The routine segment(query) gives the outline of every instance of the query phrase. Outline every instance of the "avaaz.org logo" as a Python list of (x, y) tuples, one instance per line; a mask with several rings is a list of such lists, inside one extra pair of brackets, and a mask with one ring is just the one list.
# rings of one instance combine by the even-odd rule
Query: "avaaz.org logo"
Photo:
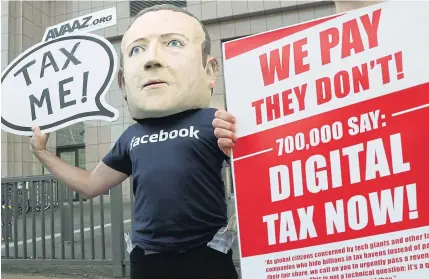
[(76, 18), (51, 27), (45, 33), (43, 41), (46, 41), (54, 39), (61, 36), (71, 34), (77, 32), (89, 32), (116, 24), (116, 8), (112, 8), (97, 12), (87, 15)]

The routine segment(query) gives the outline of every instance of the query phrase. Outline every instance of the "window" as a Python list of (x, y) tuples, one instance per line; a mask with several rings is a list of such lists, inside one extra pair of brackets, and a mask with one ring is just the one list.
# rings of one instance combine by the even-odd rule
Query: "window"
[(141, 10), (155, 5), (164, 4), (171, 4), (180, 7), (186, 7), (186, 1), (130, 1), (130, 17), (133, 17), (137, 15)]
[(74, 124), (64, 128), (60, 129), (56, 132), (56, 143), (58, 147), (67, 146), (81, 145), (84, 144), (85, 125), (83, 121), (78, 123)]

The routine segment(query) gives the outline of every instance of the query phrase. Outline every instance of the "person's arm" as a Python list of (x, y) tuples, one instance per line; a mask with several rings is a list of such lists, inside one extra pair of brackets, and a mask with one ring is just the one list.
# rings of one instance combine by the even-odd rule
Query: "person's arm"
[[(50, 134), (43, 134), (38, 127), (33, 129), (33, 135), (31, 139), (31, 149), (40, 162), (59, 180), (66, 184), (66, 186), (79, 193), (87, 198), (93, 198), (120, 184), (129, 176), (131, 165), (129, 162), (125, 161), (121, 164), (120, 159), (122, 149), (118, 148), (121, 144), (116, 144), (114, 148), (105, 159), (111, 165), (109, 166), (103, 161), (99, 163), (93, 171), (87, 171), (71, 165), (46, 149), (46, 144)], [(121, 167), (115, 167), (115, 163), (121, 165)]]
[(87, 198), (93, 198), (122, 183), (128, 176), (128, 175), (113, 169), (108, 166), (103, 162), (99, 163), (94, 170), (90, 172), (71, 165), (45, 149), (34, 151), (35, 155), (42, 164), (59, 180), (66, 184), (66, 186), (79, 193)]

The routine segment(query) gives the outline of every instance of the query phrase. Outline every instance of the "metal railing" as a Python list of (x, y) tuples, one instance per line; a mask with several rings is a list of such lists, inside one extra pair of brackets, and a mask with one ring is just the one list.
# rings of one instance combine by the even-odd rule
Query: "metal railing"
[[(41, 265), (80, 266), (88, 266), (90, 270), (97, 266), (97, 275), (101, 271), (107, 272), (109, 276), (121, 278), (125, 276), (126, 270), (129, 266), (129, 259), (124, 240), (124, 232), (131, 232), (131, 227), (134, 221), (133, 208), (133, 186), (130, 182), (130, 197), (124, 196), (122, 189), (125, 183), (111, 189), (107, 195), (101, 195), (93, 199), (85, 199), (72, 191), (54, 177), (50, 175), (12, 178), (1, 178), (2, 220), (2, 267), (10, 265), (28, 266)], [(233, 215), (234, 207), (230, 168), (226, 167), (223, 171), (229, 216)], [(235, 255), (238, 266), (238, 252), (235, 246)]]
[(111, 265), (114, 277), (122, 277), (122, 260), (116, 258), (112, 251), (116, 251), (118, 243), (123, 241), (123, 234), (119, 237), (111, 232), (108, 238), (106, 233), (119, 225), (115, 224), (122, 222), (122, 218), (118, 218), (116, 211), (109, 205), (122, 203), (122, 195), (120, 185), (110, 192), (108, 198), (102, 195), (93, 199), (86, 200), (81, 196), (76, 194), (52, 176), (31, 176), (33, 177), (2, 178), (1, 184), (2, 204), (2, 266), (10, 264), (41, 265), (45, 264), (68, 265)]

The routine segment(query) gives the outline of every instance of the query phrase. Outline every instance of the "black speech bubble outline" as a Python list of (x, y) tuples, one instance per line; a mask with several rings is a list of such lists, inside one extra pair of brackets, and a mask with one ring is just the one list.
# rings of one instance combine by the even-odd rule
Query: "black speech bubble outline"
[[(100, 89), (95, 96), (95, 100), (98, 111), (86, 112), (82, 113), (60, 120), (56, 122), (39, 127), (41, 131), (57, 126), (76, 119), (97, 115), (102, 116), (113, 117), (114, 113), (102, 106), (100, 99), (101, 95), (106, 88), (112, 76), (113, 72), (114, 63), (113, 62), (113, 53), (108, 46), (104, 42), (97, 38), (83, 35), (69, 35), (71, 36), (62, 37), (46, 42), (32, 50), (13, 64), (4, 74), (1, 79), (1, 83), (5, 79), (11, 70), (24, 59), (33, 53), (44, 47), (57, 42), (67, 40), (81, 39), (95, 42), (104, 48), (110, 60), (109, 70), (106, 78), (103, 84)], [(1, 123), (8, 127), (17, 131), (32, 131), (32, 127), (17, 126), (9, 122), (2, 117), (1, 118)]]

